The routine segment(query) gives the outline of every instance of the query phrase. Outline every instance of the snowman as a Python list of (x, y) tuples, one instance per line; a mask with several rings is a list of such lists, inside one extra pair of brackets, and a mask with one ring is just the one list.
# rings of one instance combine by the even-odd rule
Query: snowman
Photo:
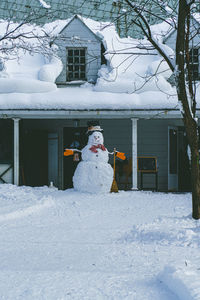
[(108, 162), (109, 158), (109, 154), (107, 150), (104, 145), (104, 138), (102, 132), (103, 131), (99, 126), (98, 122), (88, 122), (88, 144), (81, 150), (82, 156), (82, 161), (78, 165), (76, 169), (73, 177), (73, 181), (74, 189), (81, 192), (98, 193), (105, 193), (110, 192), (113, 180), (113, 169)]

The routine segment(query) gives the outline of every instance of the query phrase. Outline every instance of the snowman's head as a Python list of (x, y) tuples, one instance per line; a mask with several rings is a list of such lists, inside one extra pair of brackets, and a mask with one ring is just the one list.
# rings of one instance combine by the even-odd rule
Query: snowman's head
[(95, 131), (89, 136), (88, 143), (88, 144), (93, 145), (103, 144), (104, 142), (103, 134), (101, 132)]

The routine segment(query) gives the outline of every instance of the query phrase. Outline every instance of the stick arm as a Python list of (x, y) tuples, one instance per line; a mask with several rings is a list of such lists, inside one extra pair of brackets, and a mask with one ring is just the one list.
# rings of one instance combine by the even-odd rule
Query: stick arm
[(66, 148), (63, 150), (70, 150), (75, 152), (79, 152), (82, 153), (82, 150), (70, 148)]

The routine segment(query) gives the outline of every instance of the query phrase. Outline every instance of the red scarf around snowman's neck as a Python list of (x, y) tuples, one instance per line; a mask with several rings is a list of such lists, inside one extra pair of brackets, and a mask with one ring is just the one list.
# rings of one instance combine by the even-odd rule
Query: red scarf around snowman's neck
[(102, 151), (106, 151), (106, 149), (104, 145), (103, 144), (100, 144), (96, 145), (92, 145), (92, 147), (88, 149), (90, 150), (94, 153), (97, 153), (99, 151), (96, 149), (101, 149)]

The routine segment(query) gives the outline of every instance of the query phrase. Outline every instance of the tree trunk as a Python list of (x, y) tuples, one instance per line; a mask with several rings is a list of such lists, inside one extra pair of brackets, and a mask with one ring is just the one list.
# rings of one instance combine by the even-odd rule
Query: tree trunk
[(186, 120), (187, 124), (186, 126), (185, 124), (186, 130), (186, 134), (188, 138), (190, 147), (191, 149), (191, 176), (192, 196), (192, 217), (195, 219), (200, 219), (200, 180), (199, 159), (199, 154), (198, 145), (199, 141), (198, 132), (198, 125), (193, 119), (193, 122)]
[(192, 113), (192, 107), (194, 107), (192, 101), (195, 101), (190, 97), (190, 93), (188, 93), (187, 82), (186, 80), (187, 76), (185, 69), (185, 58), (186, 50), (188, 50), (189, 46), (187, 43), (189, 43), (189, 39), (186, 38), (187, 19), (190, 13), (190, 6), (188, 5), (186, 0), (179, 0), (178, 24), (177, 29), (176, 52), (176, 63), (177, 69), (175, 74), (178, 99), (182, 104), (183, 110), (183, 120), (185, 127), (188, 140), (191, 151), (191, 174), (192, 196), (192, 209), (193, 207), (192, 217), (195, 219), (200, 219), (200, 183), (199, 160), (199, 150), (198, 148), (199, 144), (198, 125), (195, 119), (195, 112)]

